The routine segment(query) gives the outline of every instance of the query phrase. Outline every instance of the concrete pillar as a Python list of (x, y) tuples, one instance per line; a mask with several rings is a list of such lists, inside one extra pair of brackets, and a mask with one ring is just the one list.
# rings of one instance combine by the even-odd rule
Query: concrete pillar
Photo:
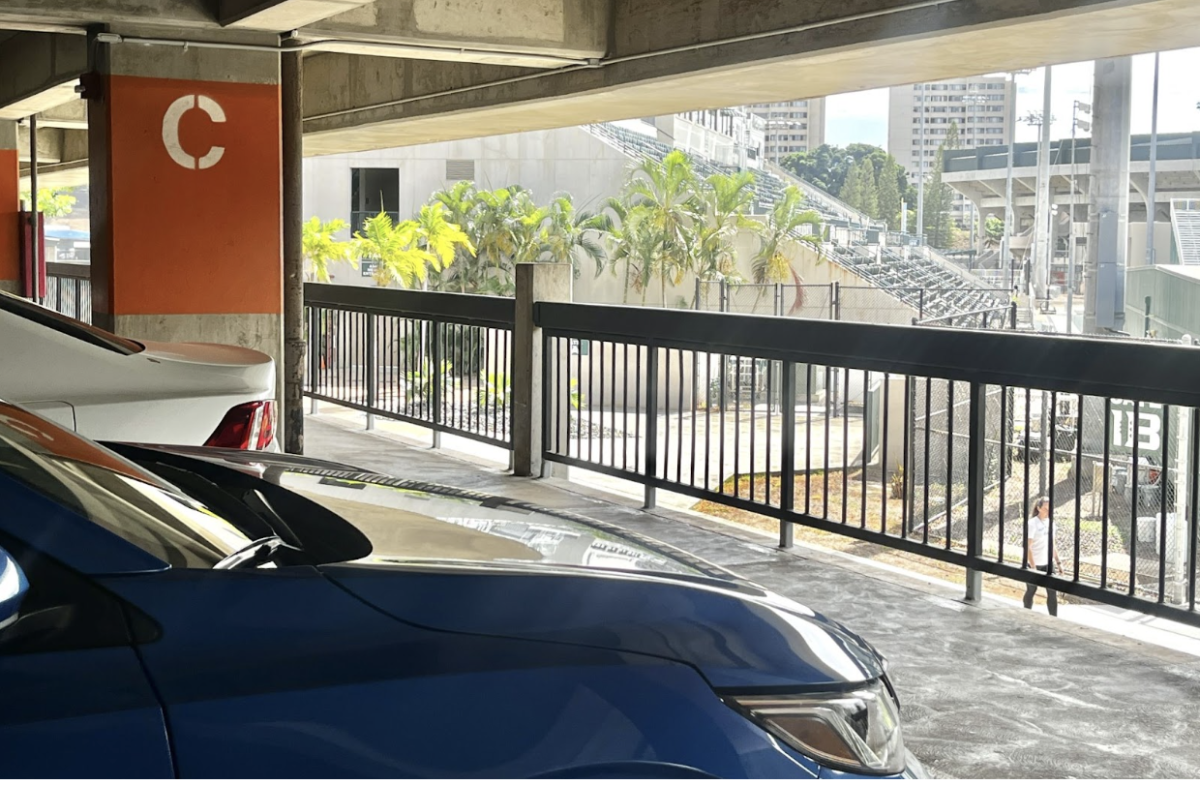
[(19, 176), (17, 133), (16, 121), (0, 119), (0, 291), (15, 293), (19, 292), (20, 271)]
[[(272, 52), (93, 43), (93, 79), (87, 84), (92, 243), (93, 318), (96, 324), (128, 337), (160, 341), (195, 341), (234, 344), (265, 351), (282, 367), (281, 156), (279, 56)], [(273, 43), (273, 36), (259, 36), (246, 43)], [(137, 29), (113, 29), (117, 33), (140, 35)]]
[(1093, 333), (1102, 328), (1122, 329), (1124, 321), (1124, 279), (1126, 266), (1130, 178), (1131, 106), (1132, 59), (1128, 57), (1097, 60), (1095, 66), (1093, 108), (1093, 132), (1090, 187), (1088, 260), (1084, 276), (1085, 298), (1084, 333)]
[(302, 53), (297, 52), (281, 55), (282, 95), (282, 118), (284, 297), (283, 305), (284, 349), (283, 386), (282, 390), (284, 451), (295, 454), (304, 454), (303, 384), (307, 344), (305, 336), (303, 290), (303, 166)]
[(535, 263), (516, 265), (516, 294), (512, 368), (514, 475), (519, 476), (539, 476), (542, 472), (543, 427), (542, 417), (544, 402), (542, 334), (534, 322), (534, 303), (541, 301), (570, 302), (573, 271), (569, 264), (553, 264)]

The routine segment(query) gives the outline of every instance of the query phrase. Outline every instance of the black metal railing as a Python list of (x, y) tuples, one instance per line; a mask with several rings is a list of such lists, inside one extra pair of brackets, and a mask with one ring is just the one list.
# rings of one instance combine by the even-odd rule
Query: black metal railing
[(494, 445), (511, 448), (512, 397), (511, 370), (514, 305), (513, 299), (307, 283), (304, 289), (310, 342), (305, 392), (310, 398), (430, 428), (436, 433), (453, 433)]
[(47, 267), (47, 279), (46, 294), (42, 304), (46, 307), (83, 322), (90, 323), (92, 316), (91, 296), (90, 265), (58, 262), (48, 262)]
[[(1200, 452), (1200, 350), (1089, 339), (697, 312), (542, 302), (535, 305), (535, 323), (543, 330), (544, 459), (632, 480), (644, 486), (648, 507), (660, 488), (757, 514), (777, 526), (781, 546), (791, 546), (796, 523), (968, 568), (968, 594), (978, 596), (983, 573), (1054, 588), (1076, 596), (1196, 624), (1197, 476)], [(1041, 496), (1050, 499), (1050, 538), (1063, 566), (1029, 564), (1027, 545), (1035, 503)]]

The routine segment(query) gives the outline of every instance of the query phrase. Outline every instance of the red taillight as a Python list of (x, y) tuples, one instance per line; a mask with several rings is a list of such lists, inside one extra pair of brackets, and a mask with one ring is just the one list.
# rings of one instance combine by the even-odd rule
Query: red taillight
[(217, 428), (205, 443), (205, 446), (238, 449), (252, 449), (261, 450), (269, 446), (274, 436), (275, 420), (274, 405), (273, 401), (256, 401), (237, 406), (229, 410)]

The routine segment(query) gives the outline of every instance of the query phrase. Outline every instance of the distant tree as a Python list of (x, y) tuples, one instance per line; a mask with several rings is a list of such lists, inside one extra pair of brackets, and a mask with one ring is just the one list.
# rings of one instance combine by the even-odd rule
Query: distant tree
[(814, 149), (785, 156), (780, 162), (782, 167), (799, 178), (811, 183), (833, 195), (839, 195), (843, 188), (851, 166), (855, 161), (853, 155), (843, 148), (827, 145), (822, 145)]
[[(38, 188), (38, 210), (45, 218), (62, 218), (72, 213), (77, 200), (70, 188)], [(22, 201), (27, 203), (31, 202), (31, 191), (22, 191), (19, 196)]]
[(925, 196), (925, 226), (926, 242), (937, 248), (951, 248), (956, 238), (953, 223), (950, 217), (950, 212), (953, 206), (954, 196), (953, 190), (943, 182), (944, 166), (944, 155), (947, 150), (957, 149), (959, 141), (958, 123), (952, 122), (945, 140), (938, 148)]
[(872, 161), (865, 157), (852, 166), (840, 198), (852, 207), (873, 218), (878, 218), (878, 189), (876, 172)]
[(878, 176), (878, 218), (886, 222), (889, 228), (896, 230), (901, 229), (900, 214), (902, 205), (901, 192), (901, 184), (902, 170), (892, 155), (888, 155)]
[(645, 224), (644, 229), (652, 233), (655, 240), (656, 252), (653, 259), (653, 268), (660, 280), (660, 306), (666, 307), (666, 287), (669, 281), (677, 286), (685, 274), (693, 269), (694, 256), (693, 251), (694, 233), (702, 218), (702, 209), (696, 193), (697, 183), (690, 158), (681, 150), (673, 150), (661, 162), (647, 158), (636, 168), (624, 187), (627, 203), (643, 208)]
[(1004, 220), (993, 215), (986, 218), (984, 229), (985, 237), (985, 243), (988, 247), (993, 248), (999, 247), (1002, 243), (1005, 226)]

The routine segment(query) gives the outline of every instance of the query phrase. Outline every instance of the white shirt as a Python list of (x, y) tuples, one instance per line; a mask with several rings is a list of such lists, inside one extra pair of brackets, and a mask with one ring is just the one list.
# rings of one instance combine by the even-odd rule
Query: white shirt
[(1049, 561), (1049, 518), (1043, 519), (1035, 514), (1028, 522), (1028, 539), (1031, 544), (1033, 567), (1048, 565)]

